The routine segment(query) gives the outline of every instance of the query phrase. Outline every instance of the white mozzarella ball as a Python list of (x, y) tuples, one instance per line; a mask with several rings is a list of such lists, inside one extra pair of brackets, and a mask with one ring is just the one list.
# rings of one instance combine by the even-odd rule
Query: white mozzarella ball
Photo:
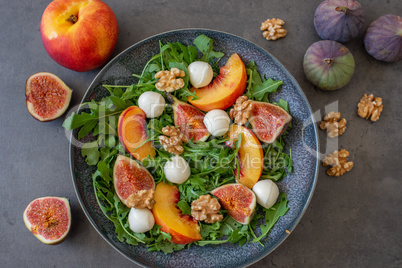
[(164, 173), (167, 179), (168, 180), (173, 183), (180, 184), (184, 183), (190, 176), (191, 175), (191, 171), (189, 166), (187, 162), (181, 157), (177, 155), (175, 155), (165, 164), (164, 169)]
[(195, 88), (199, 88), (203, 87), (207, 85), (212, 81), (213, 77), (213, 72), (212, 68), (208, 63), (201, 61), (196, 61), (191, 63), (188, 67), (189, 74), (189, 78), (191, 83)]
[(257, 198), (257, 203), (264, 207), (268, 209), (269, 208), (273, 206), (276, 202), (279, 196), (279, 190), (277, 185), (271, 180), (261, 180), (256, 183), (252, 189), (255, 194)]
[(204, 119), (204, 124), (209, 132), (214, 136), (222, 136), (228, 132), (230, 124), (230, 119), (228, 115), (224, 110), (217, 109), (209, 111), (205, 116)]
[(153, 118), (161, 116), (164, 110), (165, 106), (165, 100), (162, 96), (162, 95), (156, 92), (150, 91), (148, 91), (141, 94), (138, 100), (138, 105), (145, 113), (148, 119), (149, 118)]
[(154, 217), (152, 213), (149, 209), (145, 208), (141, 209), (131, 208), (128, 217), (129, 224), (129, 228), (134, 232), (139, 233), (143, 233), (148, 231), (152, 229), (155, 223), (155, 221)]

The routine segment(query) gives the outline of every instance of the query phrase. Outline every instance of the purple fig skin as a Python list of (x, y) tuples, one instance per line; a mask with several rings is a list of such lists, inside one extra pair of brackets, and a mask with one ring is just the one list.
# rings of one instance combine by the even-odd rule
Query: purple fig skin
[(364, 38), (364, 44), (367, 52), (372, 56), (378, 60), (389, 62), (396, 62), (402, 60), (402, 18), (399, 16), (388, 14), (380, 17), (376, 20), (371, 23), (366, 32)]
[(363, 8), (357, 1), (351, 0), (325, 0), (316, 9), (314, 17), (314, 25), (317, 32), (320, 37), (325, 40), (331, 40), (344, 43), (356, 38), (361, 32), (362, 34), (365, 18), (365, 13)]
[(354, 74), (355, 66), (355, 60), (349, 49), (340, 43), (329, 40), (323, 40), (314, 43), (308, 48), (305, 54), (303, 64), (304, 71), (308, 80), (317, 87), (324, 90), (335, 90), (344, 87), (350, 80)]

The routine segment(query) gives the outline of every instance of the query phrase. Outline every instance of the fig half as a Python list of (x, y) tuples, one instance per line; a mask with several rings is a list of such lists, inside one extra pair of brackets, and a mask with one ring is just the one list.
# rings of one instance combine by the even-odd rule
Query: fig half
[(155, 189), (155, 182), (153, 177), (149, 171), (144, 167), (140, 165), (134, 160), (128, 157), (123, 155), (119, 155), (116, 160), (113, 171), (113, 177), (114, 187), (117, 195), (124, 205), (128, 207), (133, 207), (133, 202), (134, 194), (141, 190), (148, 190)]
[(229, 215), (235, 220), (242, 224), (249, 224), (255, 212), (256, 204), (256, 197), (254, 193), (247, 187), (242, 184), (238, 183), (233, 183), (221, 186), (211, 191), (211, 194), (218, 198), (219, 202), (223, 208), (223, 209), (227, 210)]
[(325, 90), (335, 90), (344, 87), (350, 80), (354, 74), (355, 66), (355, 61), (353, 56), (347, 47), (337, 42), (328, 40), (324, 40), (313, 43), (308, 49), (305, 54), (303, 64), (305, 75), (310, 82), (319, 88)]
[(28, 205), (24, 212), (23, 217), (25, 225), (30, 231), (34, 235), (42, 242), (49, 245), (61, 243), (67, 235), (71, 226), (71, 211), (68, 199), (61, 197), (55, 197), (49, 196), (35, 199)]
[(72, 91), (61, 79), (52, 73), (45, 72), (41, 72), (32, 75), (27, 79), (25, 87), (26, 103), (29, 113), (35, 118), (40, 121), (51, 121), (61, 116), (65, 112), (69, 105), (71, 99)]

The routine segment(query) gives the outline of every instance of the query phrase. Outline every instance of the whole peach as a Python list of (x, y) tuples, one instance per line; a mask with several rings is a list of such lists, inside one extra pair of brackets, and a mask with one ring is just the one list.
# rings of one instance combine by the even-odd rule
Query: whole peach
[(64, 67), (81, 72), (92, 70), (104, 64), (111, 55), (116, 45), (118, 36), (118, 24), (115, 14), (109, 6), (100, 0), (55, 0), (49, 4), (43, 13), (40, 28), (42, 41), (47, 52), (53, 60)]

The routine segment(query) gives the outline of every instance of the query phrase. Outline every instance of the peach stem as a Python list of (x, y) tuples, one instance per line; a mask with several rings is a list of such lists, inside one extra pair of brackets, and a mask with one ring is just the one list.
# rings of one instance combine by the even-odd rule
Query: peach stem
[(73, 24), (74, 24), (78, 21), (78, 17), (74, 15), (71, 15), (70, 17), (66, 19), (66, 21), (71, 22)]

